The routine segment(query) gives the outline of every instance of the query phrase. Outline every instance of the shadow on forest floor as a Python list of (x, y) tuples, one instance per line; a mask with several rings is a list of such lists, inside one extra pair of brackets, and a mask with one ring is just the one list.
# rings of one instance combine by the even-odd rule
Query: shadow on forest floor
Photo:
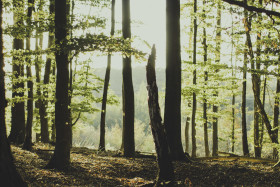
[[(155, 158), (136, 158), (130, 159), (121, 157), (120, 153), (111, 151), (101, 152), (85, 148), (72, 148), (71, 153), (71, 167), (66, 171), (59, 171), (51, 169), (44, 169), (48, 161), (53, 153), (54, 147), (44, 144), (36, 144), (32, 152), (23, 150), (18, 147), (12, 146), (12, 150), (16, 161), (16, 166), (23, 177), (30, 186), (121, 186), (139, 186), (147, 184), (151, 184), (156, 177), (157, 169)], [(275, 162), (269, 160), (240, 157), (210, 157), (208, 158), (198, 158), (196, 163), (190, 164), (182, 162), (174, 162), (176, 180), (179, 186), (187, 186), (185, 183), (195, 186), (280, 186), (280, 169), (272, 167)], [(148, 157), (154, 157), (149, 154)]]

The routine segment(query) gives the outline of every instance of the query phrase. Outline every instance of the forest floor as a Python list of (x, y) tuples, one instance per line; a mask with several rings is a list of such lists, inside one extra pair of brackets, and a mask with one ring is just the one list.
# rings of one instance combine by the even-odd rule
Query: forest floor
[[(20, 147), (12, 146), (12, 150), (17, 168), (20, 173), (29, 186), (116, 186), (152, 186), (157, 173), (157, 167), (155, 157), (146, 156), (131, 159), (122, 157), (120, 153), (111, 151), (101, 152), (85, 148), (72, 148), (71, 153), (71, 167), (65, 171), (59, 171), (51, 169), (44, 169), (48, 161), (53, 153), (54, 147), (46, 144), (36, 144), (31, 152), (23, 150)], [(198, 158), (195, 163), (174, 162), (175, 171), (177, 186), (268, 186), (280, 186), (280, 168), (271, 168), (276, 163), (270, 160), (249, 158), (234, 156), (225, 156), (221, 157)]]

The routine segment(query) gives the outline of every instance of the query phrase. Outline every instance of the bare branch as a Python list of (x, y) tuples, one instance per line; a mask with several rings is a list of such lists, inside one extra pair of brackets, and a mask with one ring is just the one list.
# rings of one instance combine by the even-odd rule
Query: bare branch
[(223, 0), (223, 1), (228, 3), (230, 4), (237, 5), (246, 9), (249, 11), (259, 12), (260, 13), (264, 13), (268, 15), (269, 16), (275, 16), (280, 18), (280, 13), (275, 11), (269, 10), (262, 8), (256, 8), (258, 7), (248, 5), (243, 2), (235, 0)]

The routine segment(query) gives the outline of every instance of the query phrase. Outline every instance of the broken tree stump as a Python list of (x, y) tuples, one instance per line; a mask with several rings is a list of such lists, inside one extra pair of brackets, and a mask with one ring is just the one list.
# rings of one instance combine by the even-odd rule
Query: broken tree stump
[(174, 182), (174, 171), (171, 159), (169, 155), (169, 151), (165, 129), (164, 124), (163, 126), (158, 99), (158, 88), (156, 83), (155, 62), (156, 56), (156, 52), (155, 45), (153, 45), (152, 51), (149, 57), (148, 62), (146, 68), (147, 84), (148, 96), (148, 103), (150, 120), (150, 124), (155, 145), (157, 156), (158, 170), (159, 168), (156, 184), (158, 186)]

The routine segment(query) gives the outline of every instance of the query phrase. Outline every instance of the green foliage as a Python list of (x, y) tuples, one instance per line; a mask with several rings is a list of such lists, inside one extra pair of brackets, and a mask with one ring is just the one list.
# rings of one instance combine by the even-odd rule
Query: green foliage
[[(201, 125), (203, 121), (202, 103), (207, 99), (207, 115), (211, 125), (213, 117), (218, 117), (219, 121), (219, 127), (220, 147), (229, 152), (230, 144), (229, 139), (231, 135), (232, 115), (231, 111), (233, 107), (236, 111), (235, 122), (236, 135), (235, 139), (238, 152), (241, 153), (241, 141), (240, 143), (241, 131), (240, 126), (241, 120), (240, 107), (241, 105), (242, 77), (243, 70), (247, 72), (247, 122), (253, 122), (252, 111), (254, 108), (254, 99), (252, 91), (251, 77), (250, 73), (256, 73), (262, 77), (266, 76), (269, 81), (268, 86), (273, 88), (266, 92), (266, 97), (273, 94), (272, 98), (266, 99), (265, 107), (272, 123), (273, 108), (274, 106), (276, 78), (279, 77), (277, 69), (279, 58), (279, 28), (277, 24), (278, 18), (272, 18), (265, 15), (251, 12), (248, 17), (252, 21), (250, 33), (253, 42), (254, 62), (260, 64), (260, 70), (251, 70), (251, 64), (247, 63), (247, 68), (243, 69), (244, 55), (244, 51), (246, 51), (245, 38), (245, 30), (250, 28), (244, 28), (245, 19), (243, 15), (244, 9), (237, 6), (232, 6), (222, 2), (221, 58), (217, 59), (218, 52), (216, 42), (217, 42), (216, 33), (218, 32), (217, 23), (217, 7), (218, 3), (216, 2), (208, 2), (203, 6), (202, 2), (198, 2), (198, 10), (196, 14), (193, 13), (193, 2), (184, 2), (181, 9), (183, 22), (182, 27), (184, 28), (182, 36), (185, 42), (182, 42), (183, 56), (183, 76), (182, 95), (184, 100), (183, 105), (184, 113), (190, 117), (192, 94), (196, 93), (198, 101), (198, 105), (196, 121), (198, 130), (197, 137), (199, 141), (202, 137), (203, 128)], [(192, 65), (193, 25), (193, 20), (195, 16), (198, 20), (197, 65)], [(207, 52), (207, 62), (204, 63), (203, 28), (206, 28)], [(193, 75), (192, 74), (196, 68), (197, 74), (197, 85), (192, 84)], [(218, 114), (211, 112), (213, 104), (218, 105), (220, 109)], [(232, 96), (236, 95), (236, 104), (232, 106)], [(205, 82), (205, 72), (208, 72), (208, 80)], [(258, 46), (260, 46), (260, 54), (257, 59), (258, 52)], [(250, 2), (255, 6), (259, 6), (255, 0), (254, 3)], [(213, 96), (214, 93), (219, 93), (219, 96)], [(250, 143), (253, 144), (253, 139), (250, 139)], [(248, 129), (252, 131), (252, 125)], [(256, 39), (260, 36), (260, 40)]]

